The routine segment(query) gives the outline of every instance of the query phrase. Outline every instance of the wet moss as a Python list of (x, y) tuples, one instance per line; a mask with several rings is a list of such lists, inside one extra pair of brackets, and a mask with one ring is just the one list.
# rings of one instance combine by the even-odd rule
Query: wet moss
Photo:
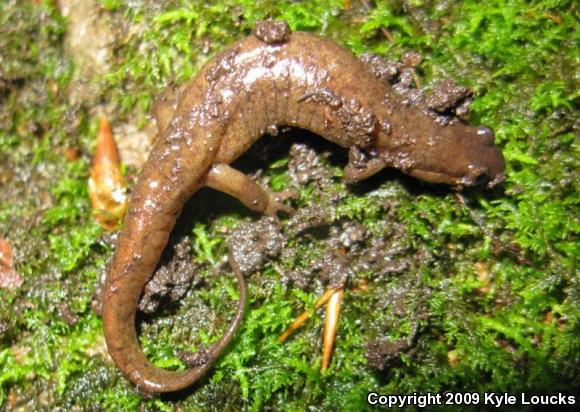
[[(71, 104), (67, 98), (75, 69), (63, 41), (68, 26), (52, 2), (3, 2), (0, 9), (0, 235), (13, 245), (16, 270), (24, 277), (24, 285), (16, 291), (0, 290), (0, 408), (117, 410), (224, 409), (365, 409), (367, 392), (400, 393), (447, 391), (569, 392), (579, 387), (579, 289), (577, 274), (579, 181), (577, 45), (577, 8), (572, 1), (384, 1), (367, 11), (356, 2), (233, 1), (229, 2), (133, 2), (102, 0), (100, 17), (109, 21), (115, 35), (112, 70), (91, 80), (115, 115), (111, 122), (129, 121), (144, 126), (154, 93), (164, 85), (185, 83), (211, 55), (235, 39), (250, 32), (255, 20), (267, 17), (286, 18), (293, 29), (313, 31), (336, 39), (357, 53), (371, 51), (397, 57), (411, 50), (424, 55), (418, 70), (424, 84), (451, 77), (476, 93), (471, 121), (492, 126), (508, 160), (508, 180), (493, 192), (468, 193), (465, 207), (447, 190), (421, 184), (390, 170), (347, 190), (339, 181), (346, 154), (322, 141), (294, 134), (282, 136), (282, 144), (265, 157), (243, 158), (239, 166), (276, 190), (294, 186), (301, 192), (295, 206), (308, 223), (299, 227), (288, 219), (283, 229), (289, 240), (281, 255), (250, 276), (250, 303), (241, 331), (209, 375), (187, 393), (145, 399), (119, 374), (106, 353), (99, 316), (93, 311), (93, 294), (113, 250), (112, 241), (92, 220), (86, 186), (97, 123), (92, 116), (94, 101)], [(173, 237), (191, 236), (194, 253), (189, 259), (200, 267), (194, 286), (180, 302), (167, 305), (139, 322), (141, 341), (150, 358), (161, 367), (184, 368), (177, 351), (194, 351), (217, 340), (227, 325), (237, 293), (224, 258), (227, 253), (226, 235), (241, 223), (260, 218), (223, 195), (202, 191), (193, 197)], [(322, 314), (318, 314), (282, 346), (276, 338), (303, 308), (311, 308), (329, 281), (315, 271), (299, 284), (288, 274), (311, 269), (309, 262), (334, 258), (331, 246), (339, 237), (337, 230), (356, 220), (368, 231), (360, 251), (371, 253), (373, 240), (389, 250), (391, 262), (400, 262), (400, 270), (371, 270), (353, 274), (351, 285), (365, 281), (369, 290), (347, 290), (336, 347), (329, 372), (319, 373)], [(316, 151), (310, 167), (324, 170), (326, 178), (297, 185), (288, 171), (290, 144), (301, 139)], [(416, 342), (390, 354), (384, 371), (372, 370), (365, 356), (365, 343), (377, 342), (384, 347), (407, 341), (416, 334)], [(386, 40), (383, 27), (394, 40)]]

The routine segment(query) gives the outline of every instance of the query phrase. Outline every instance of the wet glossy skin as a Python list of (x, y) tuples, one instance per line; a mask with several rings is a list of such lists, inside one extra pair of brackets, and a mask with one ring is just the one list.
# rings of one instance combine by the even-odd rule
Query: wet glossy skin
[(294, 126), (310, 130), (337, 144), (350, 150), (344, 180), (351, 182), (363, 179), (386, 167), (395, 167), (410, 175), (430, 182), (450, 184), (458, 189), (486, 183), (491, 187), (504, 179), (505, 163), (501, 152), (493, 143), (493, 131), (484, 127), (473, 127), (458, 121), (446, 126), (439, 125), (420, 105), (408, 104), (398, 96), (389, 83), (381, 79), (361, 61), (334, 42), (306, 33), (291, 33), (285, 23), (262, 22), (257, 25), (253, 35), (236, 43), (211, 60), (175, 99), (168, 97), (156, 109), (160, 136), (137, 182), (110, 270), (104, 293), (103, 317), (105, 336), (110, 354), (121, 371), (142, 390), (149, 392), (169, 392), (185, 388), (203, 376), (231, 339), (241, 320), (246, 296), (244, 279), (237, 270), (240, 299), (237, 313), (227, 332), (196, 367), (180, 372), (171, 372), (156, 367), (147, 360), (139, 345), (135, 329), (135, 316), (140, 295), (153, 272), (184, 203), (199, 187), (208, 186), (233, 195), (253, 210), (275, 216), (278, 211), (288, 209), (281, 202), (285, 196), (268, 192), (228, 165), (242, 154), (267, 131), (271, 133), (277, 126)]

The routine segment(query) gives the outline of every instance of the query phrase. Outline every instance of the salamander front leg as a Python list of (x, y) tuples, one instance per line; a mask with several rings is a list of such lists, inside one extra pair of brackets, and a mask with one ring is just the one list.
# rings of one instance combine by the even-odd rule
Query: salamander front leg
[(240, 200), (245, 206), (254, 211), (265, 214), (271, 217), (279, 224), (280, 223), (277, 213), (282, 212), (292, 215), (295, 212), (293, 208), (283, 203), (286, 199), (292, 199), (297, 197), (297, 192), (292, 190), (280, 192), (272, 192), (263, 188), (244, 174), (237, 170), (225, 164), (215, 164), (209, 171), (204, 182), (206, 186), (210, 187), (228, 194)]
[(356, 146), (351, 146), (349, 153), (349, 161), (344, 171), (343, 181), (348, 184), (357, 182), (365, 179), (377, 173), (388, 165), (386, 163), (382, 158), (376, 157), (371, 157)]

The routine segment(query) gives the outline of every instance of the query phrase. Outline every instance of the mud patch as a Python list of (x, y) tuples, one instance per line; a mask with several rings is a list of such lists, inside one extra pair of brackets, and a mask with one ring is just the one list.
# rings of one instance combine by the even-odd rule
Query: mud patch
[(171, 248), (165, 250), (167, 252), (162, 260), (165, 260), (151, 278), (146, 285), (138, 306), (139, 310), (149, 314), (155, 312), (162, 301), (167, 300), (171, 302), (175, 302), (182, 298), (188, 291), (196, 274), (198, 269), (196, 264), (192, 260), (192, 252), (191, 239), (188, 237), (184, 237)]
[(289, 25), (286, 21), (279, 21), (268, 20), (264, 21), (258, 21), (253, 31), (253, 35), (260, 40), (267, 44), (283, 43), (288, 41), (292, 32)]
[(268, 258), (276, 257), (286, 243), (286, 238), (279, 231), (276, 225), (268, 218), (263, 218), (255, 223), (243, 223), (236, 228), (228, 237), (227, 242), (230, 255), (242, 273), (249, 274), (256, 271), (261, 268)]

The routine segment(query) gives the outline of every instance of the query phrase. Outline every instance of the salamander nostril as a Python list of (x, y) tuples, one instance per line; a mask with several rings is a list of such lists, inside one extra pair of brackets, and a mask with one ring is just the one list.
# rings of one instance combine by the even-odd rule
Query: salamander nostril
[(495, 135), (494, 131), (490, 128), (486, 126), (479, 126), (477, 129), (477, 135), (482, 137), (485, 141), (491, 144), (493, 144), (494, 143)]
[(487, 172), (480, 172), (474, 179), (474, 184), (478, 186), (487, 183), (489, 180), (489, 176)]

